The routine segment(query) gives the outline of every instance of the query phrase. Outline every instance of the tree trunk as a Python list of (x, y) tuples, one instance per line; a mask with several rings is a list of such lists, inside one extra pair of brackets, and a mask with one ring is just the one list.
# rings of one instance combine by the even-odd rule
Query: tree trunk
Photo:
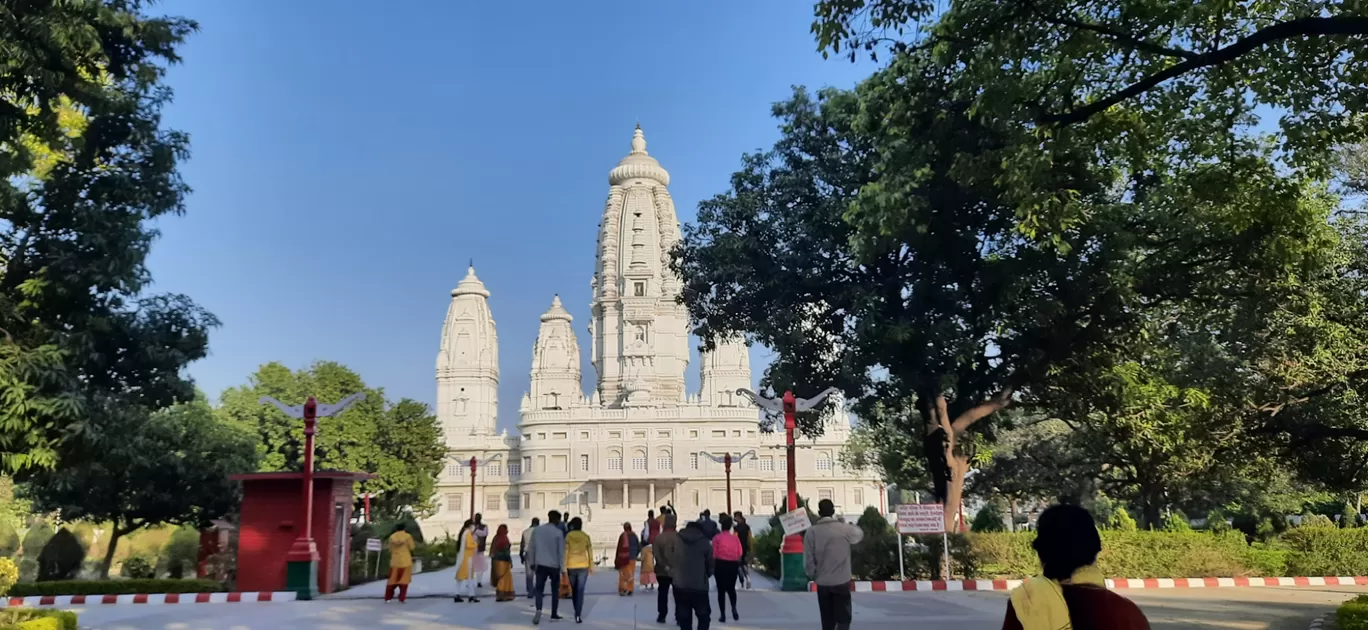
[(105, 556), (100, 568), (100, 580), (108, 579), (112, 563), (113, 558), (115, 554), (118, 542), (124, 533), (116, 524), (112, 529), (111, 535), (105, 555)]
[(1009, 501), (1009, 532), (1016, 533), (1016, 520), (1018, 509), (1017, 499), (1011, 498)]
[(1158, 530), (1162, 529), (1162, 523), (1161, 512), (1162, 504), (1154, 492), (1146, 491), (1142, 493), (1143, 498), (1142, 513), (1144, 521), (1141, 529)]

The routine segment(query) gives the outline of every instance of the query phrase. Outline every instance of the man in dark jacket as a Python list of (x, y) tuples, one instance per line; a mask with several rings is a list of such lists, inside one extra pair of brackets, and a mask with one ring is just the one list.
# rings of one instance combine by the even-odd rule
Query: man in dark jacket
[(698, 523), (709, 540), (713, 538), (719, 533), (720, 529), (715, 521), (712, 520), (710, 510), (705, 510), (700, 515)]
[(677, 619), (682, 630), (693, 630), (693, 618), (697, 618), (697, 630), (708, 630), (712, 611), (709, 600), (709, 580), (714, 572), (714, 560), (711, 542), (699, 522), (690, 522), (678, 535), (680, 544), (670, 560), (672, 581), (676, 594)]
[[(662, 530), (657, 534), (653, 541), (655, 565), (654, 570), (657, 578), (658, 586), (657, 602), (658, 612), (657, 623), (664, 623), (668, 612), (668, 598), (673, 581), (671, 576), (672, 562), (679, 552), (680, 544), (679, 534), (676, 532), (677, 518), (674, 513), (665, 513)], [(679, 606), (676, 602), (676, 621), (678, 625)], [(675, 594), (677, 599), (678, 593), (677, 588)]]

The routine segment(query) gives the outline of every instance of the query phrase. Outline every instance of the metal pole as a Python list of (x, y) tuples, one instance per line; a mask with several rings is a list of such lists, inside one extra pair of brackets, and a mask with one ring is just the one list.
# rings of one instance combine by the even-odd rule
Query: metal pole
[(303, 537), (306, 541), (312, 541), (313, 485), (315, 440), (316, 428), (316, 400), (312, 396), (307, 399), (304, 409), (305, 436), (306, 440), (304, 458), (304, 493), (305, 501)]
[(943, 579), (947, 581), (950, 580), (951, 569), (948, 539), (948, 532), (942, 531), (943, 536), (945, 572), (944, 571)]
[(727, 507), (727, 513), (728, 515), (732, 514), (732, 499), (731, 474), (732, 457), (729, 452), (724, 455), (724, 464), (726, 479)]
[(476, 458), (472, 456), (469, 463), (471, 472), (470, 509), (470, 517), (473, 522), (476, 510), (475, 502), (476, 484), (477, 461)]
[(900, 580), (905, 580), (906, 578), (904, 562), (904, 553), (903, 548), (904, 542), (903, 535), (897, 532), (899, 565), (899, 572)]

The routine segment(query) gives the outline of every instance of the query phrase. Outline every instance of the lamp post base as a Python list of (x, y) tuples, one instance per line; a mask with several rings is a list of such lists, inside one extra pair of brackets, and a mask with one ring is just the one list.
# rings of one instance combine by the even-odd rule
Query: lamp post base
[(296, 592), (298, 600), (312, 600), (317, 594), (319, 556), (314, 539), (299, 538), (295, 541), (287, 556), (286, 590)]
[(805, 568), (803, 539), (801, 535), (785, 536), (781, 550), (782, 571), (781, 590), (786, 591), (804, 591), (808, 590), (809, 579)]

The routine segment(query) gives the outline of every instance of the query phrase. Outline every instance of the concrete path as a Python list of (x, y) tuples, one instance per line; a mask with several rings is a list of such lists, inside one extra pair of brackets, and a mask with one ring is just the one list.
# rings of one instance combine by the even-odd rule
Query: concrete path
[[(457, 604), (437, 594), (442, 585), (435, 583), (427, 596), (404, 604), (385, 604), (374, 598), (331, 598), (310, 602), (247, 604), (206, 604), (167, 606), (87, 606), (81, 612), (82, 627), (93, 630), (260, 630), (281, 629), (318, 630), (531, 630), (532, 605), (527, 599), (494, 603), (492, 596), (477, 604)], [(1339, 602), (1367, 589), (1330, 587), (1207, 589), (1126, 592), (1145, 610), (1155, 630), (1304, 630), (1312, 619), (1330, 611)], [(999, 630), (1007, 594), (990, 592), (921, 592), (917, 593), (854, 593), (855, 627), (860, 630)], [(624, 598), (612, 593), (612, 572), (599, 572), (590, 590), (603, 592), (605, 584), (611, 594), (587, 597), (584, 625), (574, 625), (569, 601), (561, 601), (565, 621), (542, 620), (542, 630), (593, 628), (630, 630), (668, 629), (674, 626), (655, 624), (655, 596), (647, 592)], [(791, 630), (819, 627), (816, 600), (810, 593), (787, 593), (757, 590), (739, 593), (741, 621), (719, 624), (714, 617), (711, 627), (717, 630)], [(440, 582), (443, 572), (433, 574)]]
[[(442, 597), (450, 599), (455, 593), (455, 567), (450, 567), (439, 571), (419, 573), (413, 577), (408, 592), (409, 598), (416, 599)], [(326, 595), (321, 599), (334, 600), (382, 598), (385, 587), (384, 579), (359, 585), (342, 592)], [(610, 569), (594, 569), (590, 577), (587, 591), (588, 595), (616, 595), (617, 579), (616, 570)], [(778, 581), (757, 573), (752, 573), (753, 587), (758, 590), (779, 590)], [(514, 564), (514, 588), (519, 595), (526, 595), (524, 567)], [(492, 586), (487, 583), (479, 591), (478, 596), (492, 599), (494, 595)], [(633, 597), (642, 596), (640, 592)]]

